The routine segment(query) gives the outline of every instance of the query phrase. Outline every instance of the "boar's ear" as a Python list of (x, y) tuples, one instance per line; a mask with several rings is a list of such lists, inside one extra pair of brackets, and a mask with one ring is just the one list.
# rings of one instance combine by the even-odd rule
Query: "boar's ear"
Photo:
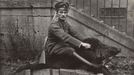
[(90, 46), (93, 48), (94, 48), (98, 46), (99, 46), (100, 41), (98, 39), (94, 38), (88, 38), (83, 41), (92, 45)]

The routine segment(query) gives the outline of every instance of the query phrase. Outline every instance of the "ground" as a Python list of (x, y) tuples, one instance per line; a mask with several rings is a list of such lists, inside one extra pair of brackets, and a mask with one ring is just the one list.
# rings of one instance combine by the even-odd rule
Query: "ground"
[[(117, 57), (113, 59), (112, 60), (109, 64), (108, 62), (108, 66), (110, 67), (108, 67), (111, 72), (115, 75), (134, 75), (134, 71), (133, 73), (134, 67), (134, 57), (126, 57), (120, 56), (122, 57)], [(28, 62), (29, 62), (29, 59), (28, 61), (24, 61), (11, 62), (7, 62), (3, 63), (6, 65), (3, 65), (2, 70), (3, 74), (6, 75), (11, 75), (12, 71), (13, 71), (19, 66), (26, 64)], [(30, 63), (31, 62), (32, 62), (34, 61), (30, 61)]]

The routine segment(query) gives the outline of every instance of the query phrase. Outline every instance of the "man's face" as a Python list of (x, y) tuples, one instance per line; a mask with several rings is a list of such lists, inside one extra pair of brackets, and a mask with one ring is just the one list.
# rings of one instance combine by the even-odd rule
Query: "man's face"
[(65, 10), (65, 8), (60, 8), (57, 13), (57, 14), (59, 18), (59, 19), (64, 20), (66, 20), (67, 14), (68, 16), (68, 12), (69, 11)]

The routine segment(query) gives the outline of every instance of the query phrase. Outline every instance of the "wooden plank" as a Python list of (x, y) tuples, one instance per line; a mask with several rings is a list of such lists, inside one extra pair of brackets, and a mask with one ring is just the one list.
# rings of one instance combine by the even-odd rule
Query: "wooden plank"
[(0, 11), (0, 15), (5, 16), (28, 16), (35, 17), (33, 16), (42, 17), (51, 17), (50, 9), (7, 9), (9, 10), (5, 9), (1, 9)]
[(60, 73), (58, 74), (63, 75), (96, 75), (94, 74), (93, 73), (82, 70), (77, 70), (65, 69), (60, 69)]
[[(6, 15), (8, 16), (1, 16), (0, 23), (0, 33), (4, 36), (0, 39), (4, 42), (1, 48), (5, 50), (4, 48), (8, 48), (7, 51), (8, 51), (9, 55), (8, 54), (4, 55), (6, 56), (13, 55), (10, 53), (14, 53), (9, 51), (18, 51), (21, 53), (21, 52), (25, 52), (25, 50), (28, 54), (28, 51), (32, 51), (33, 52), (35, 50), (42, 50), (43, 42), (44, 44), (45, 36), (47, 35), (47, 31), (50, 21), (50, 17), (37, 17), (24, 15), (22, 16), (16, 15), (18, 16), (14, 15), (8, 15), (10, 16)], [(13, 46), (11, 45), (14, 44)], [(15, 50), (12, 50), (13, 49)]]
[(14, 74), (16, 75), (31, 75), (31, 71), (29, 70), (25, 70), (19, 73)]
[(49, 25), (50, 25), (50, 17), (33, 17), (34, 19), (34, 27), (36, 28), (34, 28), (37, 33), (37, 34), (42, 35), (47, 34)]
[[(122, 52), (120, 53), (121, 57), (122, 55), (125, 56), (134, 56), (133, 52), (132, 52), (127, 48), (126, 48), (119, 44), (104, 36), (99, 33), (98, 33), (95, 31), (91, 29), (86, 27), (80, 23), (72, 19), (68, 19), (69, 24), (74, 27), (74, 29), (80, 33), (85, 37), (93, 37), (99, 39), (101, 42), (110, 46), (115, 46), (113, 47), (121, 48)], [(126, 41), (127, 40), (123, 40), (119, 39), (117, 40), (125, 43)], [(113, 38), (118, 39), (116, 37), (118, 36), (114, 36)], [(104, 34), (109, 34), (107, 32)], [(95, 27), (98, 28), (100, 27)]]
[(77, 70), (65, 69), (41, 69), (43, 70), (38, 70), (32, 71), (31, 75), (95, 75), (95, 74), (81, 70)]
[(31, 75), (50, 75), (50, 69), (43, 69), (39, 70), (35, 70), (31, 72)]
[(19, 42), (20, 40), (21, 42), (17, 44), (19, 44), (18, 47), (20, 50), (25, 49), (22, 51), (32, 50), (30, 51), (34, 50), (33, 41), (34, 37), (33, 39), (34, 32), (33, 28), (34, 29), (33, 25), (33, 21), (31, 17), (30, 18), (27, 16), (18, 16), (18, 33), (17, 31), (18, 36), (15, 37), (21, 38), (17, 41)]
[[(88, 27), (94, 30), (98, 33), (104, 36), (105, 36), (111, 40), (119, 44), (124, 47), (128, 48), (128, 50), (134, 51), (134, 45), (133, 47), (134, 41), (132, 38), (133, 37), (130, 37), (121, 33), (116, 30), (109, 27), (105, 24), (92, 17), (90, 17), (82, 13), (81, 13), (75, 9), (72, 8), (70, 14), (68, 15), (74, 19), (74, 20), (78, 20), (76, 21), (86, 26), (87, 27)], [(105, 33), (107, 30), (109, 35), (106, 35)], [(120, 40), (124, 40), (125, 42), (120, 41)], [(99, 30), (98, 28), (99, 26)]]
[(59, 72), (60, 74), (60, 70), (58, 69), (52, 69), (52, 75), (60, 75)]
[(75, 71), (76, 70), (64, 69), (60, 69), (60, 75), (75, 75), (76, 74)]
[[(130, 56), (133, 55), (133, 52), (130, 51), (126, 48), (125, 48), (113, 41), (112, 41), (109, 39), (103, 36), (95, 31), (84, 26), (80, 23), (74, 20), (69, 19), (68, 22), (71, 23), (69, 24), (73, 26), (75, 30), (76, 30), (84, 36), (87, 37), (93, 37), (97, 38), (102, 42), (105, 44), (112, 46), (114, 46), (122, 49), (122, 51), (121, 55), (128, 56), (129, 53)], [(115, 37), (114, 36), (114, 38), (115, 38)], [(122, 41), (123, 43), (123, 40)], [(124, 39), (124, 41), (125, 41), (125, 40)]]
[(3, 51), (7, 52), (5, 54), (7, 55), (4, 55), (4, 58), (6, 58), (12, 55), (11, 53), (13, 52), (11, 52), (13, 49), (12, 41), (10, 40), (12, 40), (12, 36), (9, 34), (15, 33), (17, 24), (16, 22), (17, 18), (15, 17), (11, 17), (9, 16), (5, 17), (1, 16), (0, 23), (0, 33), (2, 34), (1, 38), (2, 44), (1, 42), (2, 45), (0, 46), (3, 46)]
[(95, 75), (95, 74), (88, 72), (81, 70), (76, 70), (75, 73), (76, 71), (76, 75)]
[(24, 8), (29, 7), (27, 8), (36, 7), (50, 7), (51, 5), (51, 0), (0, 0), (0, 8), (5, 8), (3, 9), (8, 8)]
[(5, 9), (1, 9), (0, 11), (0, 15), (5, 16), (21, 16), (32, 15), (32, 10), (26, 9), (14, 9), (10, 10), (9, 8), (9, 10)]
[(38, 47), (36, 48), (42, 50), (44, 48), (42, 48), (45, 38), (47, 35), (48, 29), (50, 22), (50, 17), (33, 17), (34, 19), (34, 29), (36, 33), (34, 34), (35, 40), (34, 42), (35, 46), (36, 47)]
[(32, 15), (35, 16), (41, 17), (45, 16), (48, 17), (46, 16), (50, 17), (51, 15), (50, 11), (52, 10), (48, 9), (33, 9), (32, 12), (33, 12)]

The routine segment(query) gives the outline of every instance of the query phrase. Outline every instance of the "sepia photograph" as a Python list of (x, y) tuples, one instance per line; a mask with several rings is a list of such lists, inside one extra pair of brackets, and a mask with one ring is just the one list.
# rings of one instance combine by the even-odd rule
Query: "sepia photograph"
[(0, 0), (0, 75), (134, 75), (134, 0)]

